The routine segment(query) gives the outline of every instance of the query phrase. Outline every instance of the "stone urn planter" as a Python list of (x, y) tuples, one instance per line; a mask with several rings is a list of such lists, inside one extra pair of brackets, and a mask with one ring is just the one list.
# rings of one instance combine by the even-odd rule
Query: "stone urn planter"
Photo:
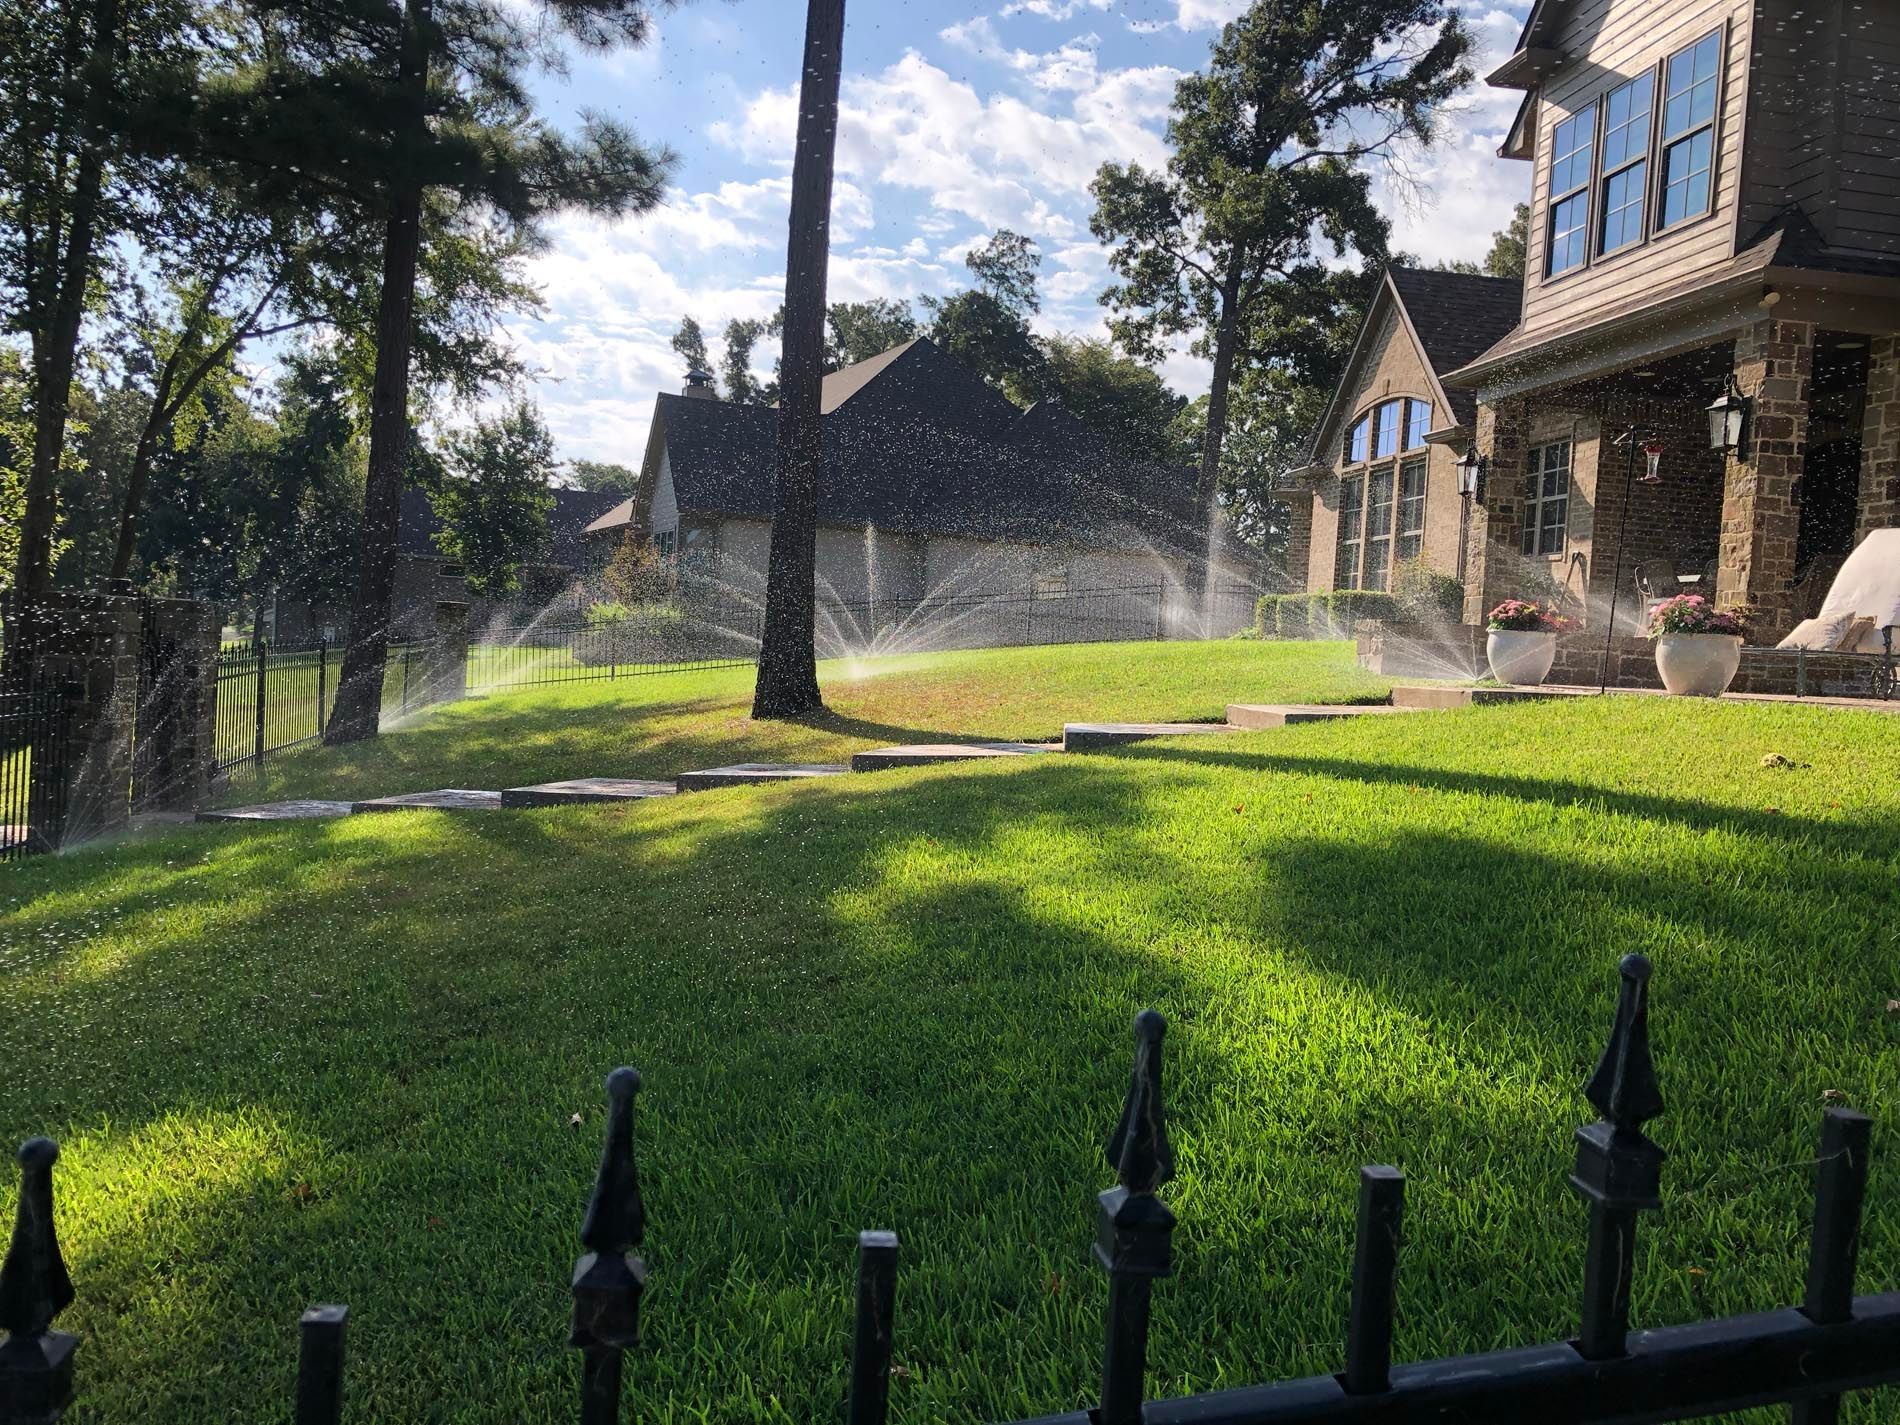
[(1553, 632), (1502, 630), (1494, 629), (1488, 632), (1486, 651), (1491, 675), (1501, 683), (1514, 686), (1535, 686), (1541, 684), (1548, 675), (1554, 661), (1556, 636)]
[(1743, 639), (1735, 635), (1711, 633), (1663, 633), (1655, 638), (1657, 667), (1665, 687), (1671, 695), (1719, 697), (1728, 689), (1738, 670)]

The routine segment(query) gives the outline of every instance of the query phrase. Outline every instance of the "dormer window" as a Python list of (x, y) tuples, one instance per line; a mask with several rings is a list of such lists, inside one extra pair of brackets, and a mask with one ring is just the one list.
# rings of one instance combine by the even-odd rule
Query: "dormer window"
[(1717, 31), (1670, 56), (1665, 66), (1661, 140), (1662, 185), (1660, 227), (1665, 228), (1709, 212), (1713, 166), (1714, 126), (1722, 35)]
[(1586, 259), (1590, 187), (1594, 160), (1596, 109), (1592, 104), (1559, 123), (1553, 131), (1550, 177), (1550, 238), (1547, 271), (1552, 277), (1582, 265)]
[(1603, 144), (1603, 199), (1598, 251), (1606, 255), (1641, 241), (1644, 233), (1653, 86), (1653, 76), (1647, 73), (1611, 92), (1605, 102), (1605, 128)]

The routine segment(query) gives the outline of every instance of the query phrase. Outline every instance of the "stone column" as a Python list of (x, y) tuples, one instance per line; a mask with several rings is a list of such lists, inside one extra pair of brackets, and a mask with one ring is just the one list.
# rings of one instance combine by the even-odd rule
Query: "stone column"
[(70, 688), (67, 712), (69, 739), (63, 787), (56, 793), (36, 788), (35, 801), (57, 794), (64, 806), (60, 844), (71, 845), (123, 826), (129, 818), (141, 624), (140, 601), (130, 594), (75, 594), (54, 592), (35, 608), (19, 610), (22, 629), (42, 650), (33, 661), (41, 686)]
[(451, 601), (437, 601), (434, 606), (434, 638), (428, 653), (425, 674), (425, 702), (430, 704), (460, 700), (466, 696), (469, 641), (468, 632), (469, 604)]
[(225, 608), (193, 600), (169, 599), (147, 601), (143, 635), (152, 642), (139, 653), (150, 672), (138, 716), (134, 772), (134, 798), (140, 810), (191, 810), (208, 804), (215, 767), (216, 704), (219, 648)]
[(1524, 486), (1529, 410), (1527, 399), (1515, 397), (1479, 405), (1474, 439), (1479, 453), (1487, 461), (1482, 506), (1474, 504), (1466, 534), (1465, 596), (1463, 622), (1482, 625), (1493, 606), (1518, 593)]
[(1736, 339), (1734, 373), (1739, 390), (1752, 401), (1745, 461), (1730, 455), (1725, 476), (1716, 600), (1723, 607), (1747, 606), (1755, 611), (1752, 642), (1772, 644), (1793, 627), (1798, 513), (1791, 497), (1805, 459), (1815, 329), (1813, 323), (1761, 320)]
[(1856, 544), (1873, 529), (1900, 526), (1900, 336), (1888, 336), (1871, 341), (1866, 404), (1862, 435), (1862, 457), (1856, 537)]
[(1283, 492), (1281, 496), (1288, 506), (1288, 530), (1285, 559), (1286, 590), (1294, 592), (1312, 589), (1311, 566), (1313, 510), (1314, 491), (1310, 488), (1297, 487)]

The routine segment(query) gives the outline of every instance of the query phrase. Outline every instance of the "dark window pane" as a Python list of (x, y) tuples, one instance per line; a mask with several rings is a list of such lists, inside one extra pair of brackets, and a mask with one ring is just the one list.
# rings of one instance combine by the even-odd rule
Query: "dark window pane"
[(1550, 191), (1554, 196), (1588, 185), (1592, 163), (1595, 111), (1592, 105), (1558, 124), (1553, 131)]
[(1585, 225), (1588, 207), (1587, 194), (1580, 193), (1556, 204), (1552, 209), (1550, 257), (1548, 271), (1553, 275), (1567, 271), (1583, 262), (1585, 255)]
[(1603, 231), (1600, 249), (1603, 253), (1613, 252), (1640, 240), (1642, 236), (1647, 178), (1647, 162), (1639, 162), (1608, 178), (1605, 187)]
[(1431, 427), (1432, 407), (1428, 402), (1410, 401), (1407, 405), (1407, 435), (1404, 447), (1409, 450), (1419, 448), (1425, 444), (1425, 437)]
[(1397, 453), (1401, 430), (1403, 400), (1391, 400), (1381, 404), (1377, 409), (1374, 433), (1374, 458), (1384, 458)]
[(1652, 77), (1646, 74), (1613, 92), (1606, 102), (1603, 164), (1606, 170), (1614, 169), (1646, 152), (1648, 147), (1652, 86)]
[(1705, 130), (1665, 148), (1663, 156), (1663, 184), (1662, 225), (1666, 227), (1708, 211), (1712, 163), (1712, 131)]
[(1369, 418), (1363, 417), (1351, 427), (1347, 453), (1348, 463), (1360, 463), (1368, 459)]

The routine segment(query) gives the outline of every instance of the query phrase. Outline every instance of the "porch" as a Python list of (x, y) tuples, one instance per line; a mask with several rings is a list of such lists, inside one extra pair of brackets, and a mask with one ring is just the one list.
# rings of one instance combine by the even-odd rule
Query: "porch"
[[(1467, 624), (1479, 624), (1495, 604), (1511, 596), (1557, 602), (1594, 635), (1598, 651), (1613, 613), (1616, 643), (1641, 633), (1648, 604), (1673, 592), (1702, 592), (1724, 606), (1744, 605), (1755, 611), (1750, 643), (1772, 645), (1819, 606), (1843, 560), (1868, 530), (1900, 523), (1900, 339), (1813, 322), (1765, 318), (1713, 340), (1644, 355), (1622, 351), (1615, 366), (1573, 361), (1545, 382), (1490, 396), (1479, 407), (1474, 447), (1482, 468), (1465, 549)], [(1711, 421), (1711, 404), (1726, 396), (1733, 405), (1732, 419)]]

